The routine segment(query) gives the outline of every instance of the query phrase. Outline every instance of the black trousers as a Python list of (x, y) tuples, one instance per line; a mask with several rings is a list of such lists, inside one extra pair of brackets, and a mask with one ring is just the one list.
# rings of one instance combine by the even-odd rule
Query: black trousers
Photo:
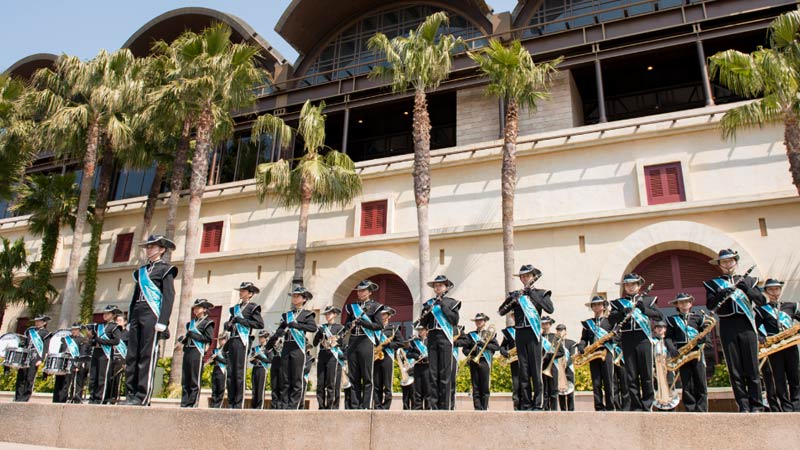
[(615, 385), (614, 392), (615, 407), (617, 411), (626, 411), (630, 410), (631, 401), (628, 388), (628, 376), (624, 366), (620, 367), (614, 366), (614, 381)]
[(442, 410), (449, 410), (451, 399), (451, 387), (452, 365), (453, 358), (452, 351), (453, 347), (443, 331), (434, 329), (428, 332), (428, 355), (431, 384), (431, 409)]
[(66, 375), (56, 375), (55, 378), (53, 394), (53, 403), (66, 403), (69, 397), (69, 386), (71, 379), (72, 375), (68, 374)]
[(451, 363), (452, 365), (450, 396), (450, 410), (454, 410), (456, 401), (456, 385), (458, 370), (458, 360), (454, 357)]
[(719, 324), (720, 336), (733, 392), (740, 412), (752, 412), (763, 411), (764, 407), (761, 395), (762, 394), (760, 377), (758, 369), (758, 340), (750, 322), (746, 317), (739, 315), (720, 318)]
[[(34, 358), (30, 363), (29, 368), (18, 369), (17, 371), (15, 387), (15, 397), (14, 401), (19, 402), (27, 402), (32, 395), (36, 376), (37, 374), (37, 368), (36, 363), (42, 360), (38, 358)], [(35, 349), (30, 351), (35, 353)]]
[[(542, 378), (543, 382), (544, 405), (544, 409), (548, 411), (558, 411), (558, 385), (559, 369), (554, 361), (551, 368), (551, 378), (543, 374)], [(545, 368), (550, 360), (551, 355), (547, 355), (543, 362)]]
[(90, 403), (96, 404), (107, 403), (106, 393), (107, 393), (106, 387), (109, 383), (112, 376), (110, 363), (101, 347), (95, 347), (92, 351), (92, 357), (90, 371)]
[(181, 407), (198, 407), (199, 403), (201, 383), (201, 377), (203, 369), (203, 354), (195, 347), (184, 347), (181, 383), (182, 387)]
[(782, 412), (800, 412), (800, 353), (797, 346), (793, 346), (776, 353), (768, 357), (768, 361), (764, 367), (769, 367), (769, 377), (765, 374), (765, 381), (770, 382), (774, 387), (776, 403)]
[(478, 365), (471, 361), (467, 362), (470, 372), (472, 391), (474, 410), (488, 410), (488, 405), (490, 393), (490, 386), (491, 370), (489, 365), (485, 359), (481, 358)]
[(627, 380), (627, 390), (630, 401), (630, 411), (650, 411), (654, 398), (653, 373), (653, 357), (652, 344), (644, 333), (640, 331), (623, 332), (620, 342), (625, 362), (624, 366)]
[(344, 389), (343, 393), (344, 401), (344, 406), (346, 410), (350, 410), (355, 409), (354, 405), (355, 401), (354, 393), (352, 387), (350, 388)]
[(225, 392), (227, 377), (227, 371), (223, 369), (216, 363), (212, 371), (211, 382), (211, 401), (210, 408), (221, 408), (223, 401)]
[(106, 387), (107, 390), (105, 395), (106, 399), (106, 403), (116, 404), (120, 396), (121, 383), (124, 370), (124, 360), (119, 356), (115, 356), (112, 360), (109, 376), (109, 381)]
[(245, 339), (247, 344), (243, 343), (241, 337), (231, 337), (230, 341), (227, 343), (228, 347), (228, 398), (229, 408), (234, 409), (242, 409), (244, 405), (245, 383), (245, 374), (249, 349), (249, 338)]
[(592, 381), (594, 402), (595, 411), (612, 411), (615, 409), (614, 402), (614, 374), (613, 353), (608, 350), (603, 360), (594, 360), (589, 363), (590, 372)]
[(512, 380), (512, 401), (514, 410), (520, 410), (520, 404), (519, 381), (519, 363), (517, 362), (510, 363), (510, 368)]
[(253, 366), (251, 375), (252, 389), (251, 409), (263, 409), (265, 393), (267, 370), (258, 362)]
[(679, 370), (682, 389), (682, 399), (686, 412), (708, 412), (708, 399), (706, 377), (706, 368), (703, 356), (698, 360), (694, 360), (683, 365)]
[(157, 318), (145, 301), (140, 301), (135, 303), (129, 318), (128, 351), (126, 359), (126, 391), (128, 400), (145, 405), (149, 405), (154, 385), (154, 375), (157, 362), (157, 333), (155, 329)]
[(283, 409), (293, 410), (294, 409), (301, 409), (304, 404), (303, 398), (304, 390), (304, 370), (306, 359), (306, 355), (305, 350), (300, 348), (294, 341), (285, 341), (281, 355), (281, 364), (280, 375), (281, 391), (280, 395), (284, 402)]
[(373, 355), (374, 348), (372, 343), (367, 336), (360, 335), (358, 336), (351, 336), (347, 351), (348, 369), (353, 391), (353, 409), (370, 409), (372, 405), (373, 381), (373, 372), (374, 368)]
[(402, 398), (403, 410), (412, 410), (414, 405), (414, 387), (413, 383), (407, 386), (401, 386), (402, 390)]
[(374, 361), (374, 409), (379, 410), (386, 410), (390, 409), (392, 401), (392, 386), (394, 361), (384, 350), (384, 359)]
[(558, 395), (559, 402), (559, 406), (561, 411), (574, 411), (574, 392), (566, 395)]
[(71, 377), (69, 387), (69, 402), (78, 404), (82, 403), (86, 382), (89, 372), (89, 368), (90, 362), (86, 361), (80, 361), (70, 376)]
[(431, 393), (432, 389), (431, 384), (431, 376), (429, 364), (416, 364), (414, 367), (414, 379), (413, 388), (414, 392), (413, 401), (413, 410), (428, 410), (432, 409), (431, 400)]
[(332, 351), (327, 349), (321, 349), (318, 354), (317, 365), (317, 384), (316, 393), (319, 409), (339, 409), (340, 399), (341, 376), (342, 374), (341, 367)]
[(537, 340), (531, 328), (519, 328), (516, 332), (516, 341), (518, 352), (519, 374), (519, 388), (520, 410), (543, 410), (543, 403), (542, 356), (542, 345), (540, 340)]
[(281, 372), (282, 362), (280, 355), (273, 356), (273, 358), (270, 370), (271, 398), (271, 402), (270, 409), (285, 409), (285, 400), (282, 396), (282, 384), (280, 372)]

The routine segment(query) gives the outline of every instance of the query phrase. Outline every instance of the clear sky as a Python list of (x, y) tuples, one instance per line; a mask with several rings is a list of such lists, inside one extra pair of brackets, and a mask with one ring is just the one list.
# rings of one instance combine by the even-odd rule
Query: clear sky
[[(291, 0), (125, 0), (14, 0), (4, 2), (3, 13), (0, 17), (0, 47), (0, 73), (20, 59), (35, 53), (72, 54), (88, 60), (102, 48), (109, 50), (117, 49), (139, 28), (153, 18), (169, 10), (191, 6), (200, 6), (215, 9), (236, 15), (248, 23), (292, 63), (298, 55), (274, 30), (275, 25)], [(518, 0), (486, 0), (495, 12), (512, 11)], [(327, 0), (333, 3), (345, 0)]]

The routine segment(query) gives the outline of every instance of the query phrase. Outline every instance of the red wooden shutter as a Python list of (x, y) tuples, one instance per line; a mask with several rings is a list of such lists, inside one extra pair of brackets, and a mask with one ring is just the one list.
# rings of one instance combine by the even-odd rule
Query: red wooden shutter
[(134, 233), (125, 233), (117, 236), (117, 238), (112, 262), (116, 263), (119, 262), (126, 262), (129, 260), (133, 241)]
[(211, 253), (220, 251), (223, 225), (222, 221), (217, 222), (207, 223), (203, 225), (203, 235), (202, 237), (200, 253)]
[(17, 322), (16, 333), (21, 335), (24, 334), (28, 327), (29, 322), (29, 318), (27, 317), (18, 317)]
[(675, 162), (666, 164), (651, 166), (645, 166), (644, 171), (647, 193), (648, 204), (652, 205), (668, 203), (685, 201), (685, 193), (680, 163)]
[(101, 324), (105, 322), (103, 318), (103, 314), (105, 314), (101, 312), (99, 313), (94, 313), (92, 316), (92, 323), (99, 324)]
[(386, 234), (387, 212), (388, 200), (380, 200), (378, 201), (368, 202), (362, 203), (361, 216), (361, 230), (360, 235), (362, 236), (382, 234)]
[(222, 306), (215, 306), (214, 308), (210, 309), (208, 313), (209, 319), (214, 321), (214, 330), (213, 339), (211, 343), (208, 347), (204, 357), (205, 362), (210, 358), (213, 351), (217, 346), (218, 342), (216, 338), (217, 338), (221, 325)]

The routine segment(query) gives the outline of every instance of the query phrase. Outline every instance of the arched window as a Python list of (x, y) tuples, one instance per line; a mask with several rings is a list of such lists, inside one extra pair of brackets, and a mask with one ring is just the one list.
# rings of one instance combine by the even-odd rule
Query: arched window
[[(368, 50), (367, 41), (379, 31), (391, 38), (406, 34), (424, 21), (427, 16), (442, 9), (426, 5), (414, 5), (386, 10), (363, 18), (339, 34), (320, 53), (316, 60), (311, 64), (306, 72), (306, 76), (301, 82), (302, 86), (315, 85), (368, 73), (372, 70), (373, 64), (379, 58), (378, 53)], [(441, 31), (466, 40), (482, 36), (484, 34), (463, 16), (449, 11), (450, 27)], [(472, 42), (472, 46), (484, 45), (484, 43)]]
[[(379, 289), (373, 294), (372, 299), (377, 302), (394, 308), (398, 313), (390, 319), (390, 323), (400, 325), (403, 332), (406, 337), (412, 333), (413, 309), (413, 301), (411, 293), (405, 282), (398, 276), (394, 274), (382, 274), (368, 278), (378, 285)], [(354, 290), (348, 296), (345, 302), (345, 305), (355, 302), (357, 298)], [(342, 323), (346, 322), (347, 316), (346, 312), (342, 312)]]

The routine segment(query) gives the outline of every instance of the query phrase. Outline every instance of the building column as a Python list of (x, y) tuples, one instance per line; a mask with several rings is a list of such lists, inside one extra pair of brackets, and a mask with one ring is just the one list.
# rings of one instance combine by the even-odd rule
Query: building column
[(344, 113), (343, 128), (343, 133), (341, 149), (341, 153), (347, 154), (347, 147), (349, 127), (350, 109), (349, 107), (345, 107)]
[(708, 72), (708, 68), (703, 46), (703, 43), (699, 38), (696, 43), (697, 52), (700, 64), (702, 84), (706, 102), (706, 106), (714, 106), (714, 101)]
[(604, 123), (608, 121), (606, 111), (604, 91), (603, 84), (602, 73), (602, 69), (601, 64), (599, 59), (595, 59), (595, 66), (596, 84), (598, 104), (599, 116), (599, 122)]

